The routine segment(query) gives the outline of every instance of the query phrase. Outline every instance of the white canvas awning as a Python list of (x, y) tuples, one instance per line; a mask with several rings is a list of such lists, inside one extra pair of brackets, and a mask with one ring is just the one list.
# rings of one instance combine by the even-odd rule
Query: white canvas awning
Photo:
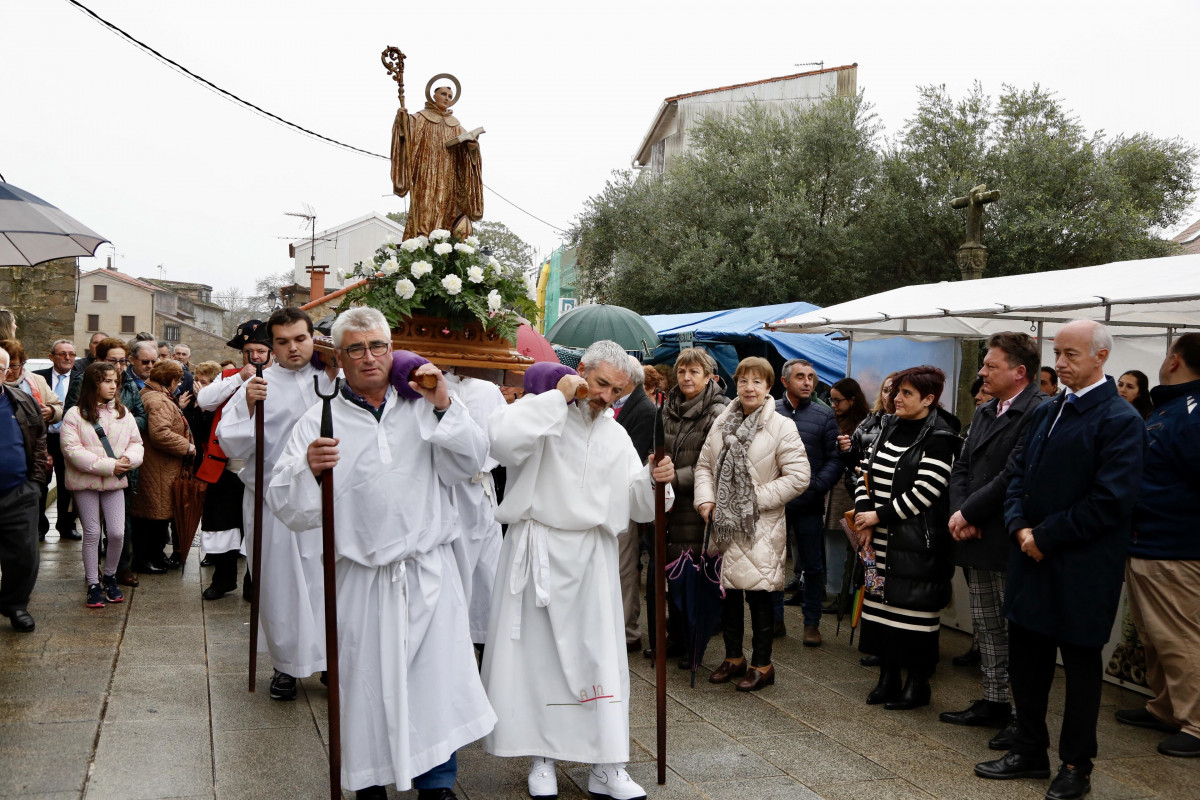
[(1051, 339), (1060, 325), (1076, 318), (1088, 318), (1107, 323), (1113, 335), (1122, 338), (1169, 338), (1186, 329), (1200, 329), (1200, 254), (1120, 262), (1067, 270), (903, 287), (798, 315), (766, 326), (772, 330), (802, 333), (850, 333), (855, 340), (895, 336), (918, 338), (984, 338), (998, 331), (1024, 329)]

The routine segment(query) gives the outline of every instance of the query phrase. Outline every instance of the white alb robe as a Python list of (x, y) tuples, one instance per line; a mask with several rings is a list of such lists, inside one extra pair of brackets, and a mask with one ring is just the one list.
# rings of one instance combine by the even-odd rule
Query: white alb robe
[(629, 681), (619, 576), (617, 537), (630, 522), (654, 519), (653, 488), (649, 470), (637, 454), (626, 432), (608, 415), (590, 422), (580, 407), (566, 404), (561, 393), (552, 390), (498, 409), (490, 419), (492, 455), (508, 469), (505, 497), (495, 516), (509, 526), (502, 548), (481, 675), (499, 721), (484, 742), (485, 750), (498, 756), (538, 756), (588, 763), (623, 763), (628, 761), (629, 723)]
[[(323, 577), (321, 563), (321, 536), (319, 526), (298, 534), (287, 529), (268, 508), (264, 507), (259, 595), (260, 649), (264, 643), (277, 670), (301, 678), (325, 669)], [(332, 391), (332, 382), (324, 372), (309, 365), (291, 371), (276, 363), (262, 372), (269, 386), (264, 404), (264, 468), (268, 481), (298, 419), (312, 406), (320, 402), (314, 391), (314, 376), (319, 376), (323, 394)], [(255, 468), (255, 422), (247, 407), (243, 384), (227, 402), (218, 425), (218, 439), (227, 456), (246, 461), (239, 475), (246, 488), (243, 498), (243, 522), (248, 543), (253, 543)]]
[[(462, 532), (462, 546), (458, 550), (467, 558), (462, 570), (470, 579), (467, 589), (472, 642), (485, 644), (493, 590), (502, 541), (502, 530), (495, 518), (496, 490), (491, 473), (498, 463), (490, 454), (480, 471), (469, 482), (455, 485), (451, 489)], [(495, 384), (485, 380), (448, 374), (446, 378), (451, 396), (465, 404), (472, 418), (488, 437), (488, 419), (494, 410), (507, 404), (503, 395)]]
[[(393, 783), (402, 791), (411, 788), (411, 779), (446, 761), (456, 750), (488, 733), (496, 722), (479, 677), (469, 631), (467, 607), (453, 543), (460, 535), (448, 487), (468, 481), (482, 468), (488, 443), (464, 404), (455, 401), (439, 421), (426, 400), (405, 401), (389, 388), (379, 422), (368, 409), (340, 395), (332, 404), (333, 433), (339, 440), (339, 464), (333, 469), (342, 737), (342, 786), (349, 789)], [(307, 465), (307, 447), (320, 433), (321, 406), (310, 409), (296, 425), (267, 492), (268, 504), (292, 530), (305, 531), (321, 523), (321, 489)]]

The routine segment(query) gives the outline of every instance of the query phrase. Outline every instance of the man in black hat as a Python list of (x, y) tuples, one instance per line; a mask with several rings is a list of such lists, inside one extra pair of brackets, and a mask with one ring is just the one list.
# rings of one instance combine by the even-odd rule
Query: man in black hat
[[(215, 436), (223, 407), (245, 382), (255, 375), (257, 363), (267, 368), (273, 360), (266, 323), (256, 319), (250, 319), (240, 324), (227, 346), (241, 351), (244, 367), (230, 367), (217, 379), (197, 392), (196, 401), (201, 410), (215, 412), (197, 477), (209, 483), (201, 527), (201, 544), (208, 560), (214, 567), (211, 583), (201, 595), (207, 600), (216, 600), (237, 588), (237, 563), (243, 535), (242, 500), (244, 487), (237, 475), (244, 465), (243, 460), (227, 458)], [(248, 573), (243, 585), (243, 596), (248, 599), (250, 594)]]

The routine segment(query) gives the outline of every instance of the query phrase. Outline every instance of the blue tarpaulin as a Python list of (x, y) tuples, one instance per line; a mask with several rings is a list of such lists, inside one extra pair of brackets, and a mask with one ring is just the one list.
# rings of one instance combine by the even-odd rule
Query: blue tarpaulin
[(693, 344), (703, 347), (717, 360), (726, 376), (732, 375), (740, 358), (750, 355), (764, 355), (778, 368), (782, 361), (793, 358), (804, 358), (812, 362), (820, 380), (829, 385), (845, 376), (848, 344), (826, 335), (781, 333), (762, 329), (763, 325), (820, 308), (810, 303), (796, 302), (720, 311), (644, 316), (663, 342), (654, 352), (652, 361), (656, 363), (672, 363), (679, 349)]

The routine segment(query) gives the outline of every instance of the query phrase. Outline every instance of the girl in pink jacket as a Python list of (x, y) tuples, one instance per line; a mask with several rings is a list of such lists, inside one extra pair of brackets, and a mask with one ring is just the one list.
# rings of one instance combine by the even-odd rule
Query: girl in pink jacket
[[(128, 481), (127, 474), (142, 464), (143, 446), (134, 415), (128, 412), (118, 398), (119, 374), (113, 365), (103, 360), (90, 364), (84, 372), (78, 402), (65, 415), (60, 432), (60, 441), (65, 464), (65, 488), (73, 493), (83, 531), (83, 558), (87, 588), (86, 607), (103, 608), (105, 602), (118, 603), (124, 600), (115, 576), (123, 545), (125, 507), (123, 491)], [(108, 543), (105, 570), (101, 580), (97, 573), (101, 511), (105, 522)]]

